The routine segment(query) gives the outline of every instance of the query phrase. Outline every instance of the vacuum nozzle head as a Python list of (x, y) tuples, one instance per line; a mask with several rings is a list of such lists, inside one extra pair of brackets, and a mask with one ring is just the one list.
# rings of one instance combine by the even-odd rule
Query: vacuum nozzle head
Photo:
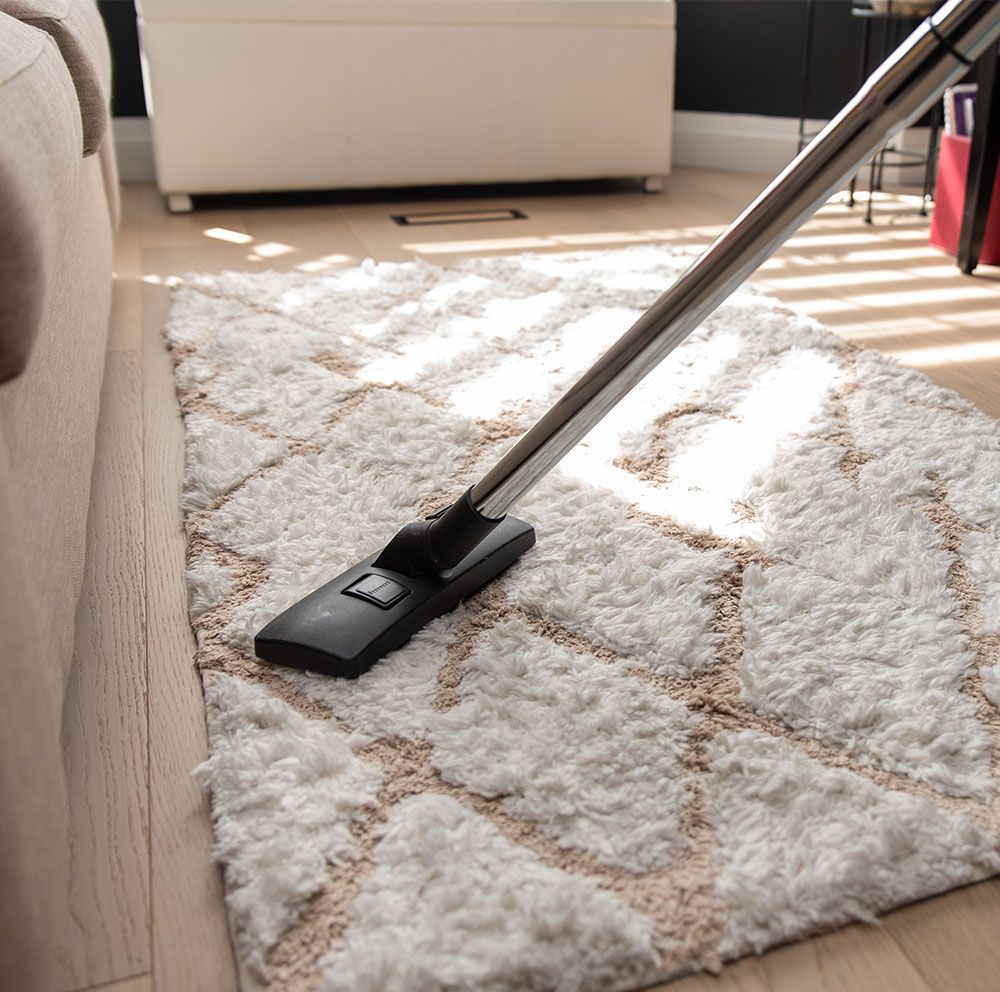
[(255, 654), (264, 661), (351, 678), (357, 677), (431, 621), (451, 609), (510, 566), (535, 543), (534, 527), (510, 516), (495, 521), (477, 514), (467, 494), (436, 517), (405, 526), (381, 552), (364, 559), (272, 620), (255, 636)]

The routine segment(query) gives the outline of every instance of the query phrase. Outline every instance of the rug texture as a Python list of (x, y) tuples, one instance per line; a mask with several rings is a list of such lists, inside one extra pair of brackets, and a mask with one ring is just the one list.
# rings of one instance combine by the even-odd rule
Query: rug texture
[(516, 508), (538, 531), (538, 544), (509, 573), (353, 682), (259, 664), (252, 656), (252, 634), (285, 607), (383, 544), (403, 524), (457, 497), (675, 278), (683, 262), (666, 250), (646, 248), (607, 253), (479, 259), (444, 269), (420, 263), (366, 265), (323, 277), (276, 273), (191, 276), (176, 291), (167, 329), (185, 421), (191, 611), (207, 700), (211, 754), (198, 773), (209, 788), (236, 949), (258, 982), (283, 992), (630, 989), (844, 923), (999, 872), (1000, 436), (997, 424), (953, 393), (873, 352), (852, 348), (810, 320), (748, 290), (735, 295)]

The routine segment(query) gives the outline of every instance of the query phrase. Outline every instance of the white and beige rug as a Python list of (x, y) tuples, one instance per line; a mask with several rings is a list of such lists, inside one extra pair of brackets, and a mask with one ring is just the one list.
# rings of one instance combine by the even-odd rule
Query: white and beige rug
[(665, 250), (647, 248), (608, 253), (480, 259), (444, 269), (421, 263), (367, 265), (325, 276), (268, 273), (189, 277), (176, 292), (167, 330), (187, 432), (185, 503), (190, 542), (191, 607), (207, 699), (212, 754), (199, 773), (210, 793), (235, 942), (242, 961), (259, 983), (278, 991), (625, 990), (752, 952), (999, 872), (1000, 440), (997, 424), (954, 394), (872, 352), (853, 349), (809, 320), (751, 292), (740, 292), (634, 393), (517, 509), (538, 531), (538, 544), (507, 575), (353, 683), (262, 665), (252, 659), (252, 634), (276, 613), (381, 545), (402, 524), (456, 497), (673, 280), (682, 263)]

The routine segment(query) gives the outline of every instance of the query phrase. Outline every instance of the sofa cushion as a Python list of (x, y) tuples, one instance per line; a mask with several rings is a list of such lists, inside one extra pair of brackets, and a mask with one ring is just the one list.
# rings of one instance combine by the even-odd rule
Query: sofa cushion
[(263, 21), (307, 21), (351, 23), (552, 25), (673, 27), (675, 21), (674, 0), (137, 0), (145, 20)]
[(53, 40), (45, 33), (0, 13), (0, 132), (5, 138), (0, 144), (0, 215), (3, 219), (3, 236), (0, 240), (0, 268), (3, 304), (0, 308), (0, 382), (23, 371), (43, 317), (43, 308), (58, 262), (63, 223), (77, 185), (80, 166), (81, 124), (75, 91), (66, 66)]
[(0, 0), (0, 12), (47, 32), (56, 42), (72, 78), (76, 91), (82, 125), (82, 147), (84, 156), (95, 153), (108, 129), (111, 73), (109, 50), (102, 20), (93, 0)]

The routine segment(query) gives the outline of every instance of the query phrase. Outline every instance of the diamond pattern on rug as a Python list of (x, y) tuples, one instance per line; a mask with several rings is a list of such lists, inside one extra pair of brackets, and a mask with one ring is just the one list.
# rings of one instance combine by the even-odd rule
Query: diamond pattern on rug
[(187, 432), (185, 482), (191, 609), (208, 708), (211, 756), (198, 773), (209, 789), (237, 952), (260, 986), (284, 992), (426, 990), (624, 990), (730, 959), (1000, 872), (1000, 430), (972, 405), (879, 354), (850, 347), (812, 321), (746, 289), (736, 294), (645, 380), (517, 508), (537, 528), (539, 543), (503, 576), (354, 682), (263, 664), (252, 656), (252, 636), (267, 620), (386, 541), (404, 522), (448, 504), (478, 478), (541, 411), (676, 278), (684, 262), (665, 250), (647, 247), (613, 252), (480, 258), (451, 266), (375, 263), (327, 275), (240, 273), (189, 276), (176, 292), (166, 331)]

